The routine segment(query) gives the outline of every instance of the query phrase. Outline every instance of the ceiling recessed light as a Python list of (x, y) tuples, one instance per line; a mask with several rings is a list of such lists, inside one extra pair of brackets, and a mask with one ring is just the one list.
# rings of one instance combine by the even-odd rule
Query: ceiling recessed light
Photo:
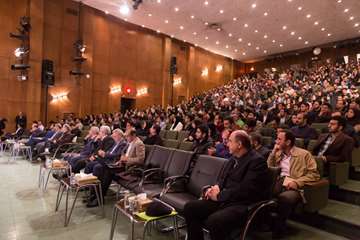
[(195, 47), (199, 46), (197, 45), (199, 44), (194, 44)]
[(174, 35), (169, 36), (172, 38), (174, 38)]
[(244, 27), (248, 27), (248, 23), (247, 25), (245, 22)]
[(349, 9), (348, 8), (344, 10), (345, 13), (349, 12)]
[(266, 12), (265, 11), (264, 16), (268, 16), (268, 12)]
[(129, 20), (127, 18), (123, 18), (125, 19), (123, 20), (127, 22)]
[(349, 19), (351, 22), (354, 18), (354, 16), (351, 16)]
[(109, 11), (105, 11), (105, 14), (109, 14)]
[(186, 42), (186, 40), (183, 40), (183, 42)]
[(302, 37), (300, 36), (299, 35), (298, 40), (302, 40)]
[(144, 25), (140, 25), (144, 28), (146, 26)]
[(204, 4), (205, 5), (207, 6), (209, 3), (208, 1), (205, 1)]
[(305, 41), (305, 45), (306, 45), (310, 42), (307, 41)]
[(315, 24), (313, 25), (318, 25), (320, 23), (317, 21), (313, 23)]
[(299, 6), (298, 9), (300, 11), (303, 9), (302, 6)]
[(333, 34), (329, 33), (326, 35), (330, 37), (330, 36)]
[(238, 38), (238, 41), (241, 42), (242, 42), (242, 38)]
[(156, 30), (157, 33), (160, 33), (160, 30)]
[(307, 14), (306, 16), (307, 18), (311, 18), (311, 14)]
[(234, 16), (233, 21), (237, 21), (237, 18), (235, 17)]
[(208, 40), (208, 36), (205, 36), (205, 39)]
[(339, 3), (340, 3), (343, 1), (341, 0), (336, 1)]
[(255, 3), (251, 5), (252, 8), (256, 8), (257, 5)]
[(170, 22), (167, 20), (163, 21), (167, 24)]
[(292, 0), (288, 0), (288, 2), (292, 2)]
[(196, 17), (193, 15), (191, 15), (191, 19), (194, 19)]
[(246, 52), (244, 52), (241, 54), (245, 56), (246, 54)]
[(278, 45), (281, 47), (283, 47), (283, 44)]
[(266, 54), (267, 52), (267, 50), (262, 51)]
[(250, 42), (246, 45), (251, 46), (251, 43)]
[(182, 26), (178, 27), (182, 30), (185, 28)]
[(359, 23), (355, 23), (354, 26), (354, 27), (358, 27), (359, 25)]
[(219, 45), (221, 43), (218, 41), (216, 41), (216, 44)]
[(122, 4), (124, 5), (121, 5), (119, 10), (122, 15), (128, 15), (130, 13), (130, 9), (128, 5), (126, 4)]
[(157, 3), (161, 3), (161, 0), (157, 0)]
[(220, 9), (222, 10), (219, 10), (219, 13), (222, 14), (224, 13), (224, 10)]
[(206, 22), (203, 24), (207, 25), (210, 23)]
[(295, 35), (295, 32), (293, 31), (289, 34), (294, 35)]
[(325, 31), (326, 29), (325, 28), (321, 28), (321, 31)]
[(193, 35), (197, 35), (197, 32), (193, 32)]
[(288, 29), (286, 28), (288, 27), (284, 25), (282, 28), (284, 30)]
[(256, 50), (259, 50), (261, 48), (257, 47), (256, 46)]
[(238, 52), (238, 49), (234, 49), (234, 52)]
[(258, 33), (258, 30), (254, 30), (255, 33)]
[(147, 15), (150, 17), (153, 15), (150, 13)]
[(178, 12), (179, 10), (178, 6), (177, 8), (176, 6), (174, 9), (175, 12)]
[(272, 43), (275, 43), (276, 41), (277, 40), (272, 40)]
[(227, 45), (224, 47), (228, 49), (230, 47)]
[(228, 36), (231, 37), (232, 37), (232, 33), (229, 33)]
[(266, 35), (264, 35), (264, 38), (267, 39), (269, 37)]
[(217, 31), (221, 31), (221, 28), (217, 28)]

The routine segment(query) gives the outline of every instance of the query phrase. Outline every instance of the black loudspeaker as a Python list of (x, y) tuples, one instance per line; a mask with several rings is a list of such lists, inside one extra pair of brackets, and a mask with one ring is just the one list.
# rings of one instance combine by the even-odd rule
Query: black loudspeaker
[(54, 66), (53, 61), (44, 59), (42, 62), (42, 82), (44, 85), (48, 85), (53, 86), (55, 82)]
[(170, 73), (173, 74), (177, 74), (177, 58), (174, 56), (171, 57), (170, 66)]

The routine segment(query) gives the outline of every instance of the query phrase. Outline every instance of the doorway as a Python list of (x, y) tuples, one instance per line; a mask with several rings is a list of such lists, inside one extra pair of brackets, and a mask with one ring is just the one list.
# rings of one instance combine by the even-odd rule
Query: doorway
[(127, 109), (128, 110), (135, 109), (136, 103), (136, 99), (130, 98), (126, 98), (122, 97), (121, 100), (121, 105), (120, 103), (121, 109), (119, 110), (123, 113), (125, 113)]

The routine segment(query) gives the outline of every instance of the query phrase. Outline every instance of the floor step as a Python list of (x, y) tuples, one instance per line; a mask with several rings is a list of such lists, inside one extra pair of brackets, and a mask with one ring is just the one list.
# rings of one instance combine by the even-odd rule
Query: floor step
[(360, 181), (352, 180), (348, 180), (346, 183), (336, 188), (331, 188), (330, 191), (330, 198), (336, 200), (352, 204), (359, 205), (360, 205)]

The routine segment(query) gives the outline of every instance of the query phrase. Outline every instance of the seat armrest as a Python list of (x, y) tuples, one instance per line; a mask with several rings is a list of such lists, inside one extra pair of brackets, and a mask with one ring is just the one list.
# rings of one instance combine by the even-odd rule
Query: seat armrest
[(331, 185), (333, 185), (338, 186), (343, 184), (348, 180), (349, 176), (349, 163), (347, 162), (330, 162), (329, 169), (329, 180)]
[(168, 192), (172, 187), (173, 186), (181, 181), (186, 182), (190, 179), (189, 178), (188, 176), (173, 176), (166, 178), (164, 181), (164, 187), (161, 192), (160, 197)]
[(306, 201), (305, 205), (304, 206), (304, 211), (307, 212), (316, 212), (326, 206), (328, 202), (329, 188), (330, 182), (326, 179), (321, 179), (321, 180), (314, 182), (306, 183), (303, 188), (304, 192), (304, 197)]

